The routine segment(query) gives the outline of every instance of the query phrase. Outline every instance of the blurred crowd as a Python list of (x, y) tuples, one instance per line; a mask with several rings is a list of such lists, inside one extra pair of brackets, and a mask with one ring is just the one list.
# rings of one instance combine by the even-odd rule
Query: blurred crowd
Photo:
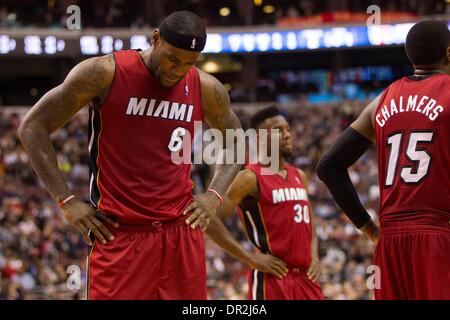
[(174, 11), (183, 9), (193, 11), (202, 17), (209, 26), (277, 24), (285, 18), (319, 17), (322, 13), (327, 16), (320, 17), (321, 22), (329, 22), (334, 19), (331, 13), (338, 12), (365, 14), (368, 6), (377, 4), (383, 12), (400, 12), (414, 16), (449, 13), (450, 7), (447, 0), (429, 0), (425, 1), (413, 0), (297, 0), (224, 0), (218, 1), (196, 0), (144, 0), (99, 0), (95, 1), (87, 0), (1, 0), (0, 5), (0, 27), (45, 27), (58, 28), (65, 27), (68, 15), (66, 10), (71, 5), (78, 5), (81, 10), (83, 28), (137, 28), (158, 26), (164, 17)]
[[(33, 172), (26, 155), (18, 140), (16, 131), (21, 118), (18, 114), (0, 113), (0, 299), (85, 299), (85, 274), (87, 247), (78, 232), (66, 223), (61, 213)], [(371, 263), (374, 246), (354, 228), (347, 218), (336, 207), (324, 185), (317, 180), (314, 170), (319, 158), (334, 140), (355, 118), (362, 108), (362, 103), (354, 103), (334, 105), (299, 105), (293, 109), (283, 109), (290, 123), (295, 147), (290, 162), (305, 170), (310, 181), (310, 194), (315, 215), (321, 265), (320, 283), (327, 299), (371, 299), (373, 295), (366, 285), (366, 269)], [(87, 152), (87, 113), (81, 111), (73, 120), (52, 136), (60, 167), (75, 194), (82, 199), (88, 200), (88, 180), (89, 174)], [(222, 251), (210, 240), (206, 238), (207, 282), (210, 299), (246, 299), (248, 290), (247, 276), (248, 268)], [(375, 154), (372, 150), (350, 169), (351, 179), (355, 184), (361, 200), (374, 218), (378, 207), (378, 195)], [(237, 214), (227, 222), (228, 226), (246, 248), (253, 250), (244, 233)], [(211, 171), (201, 166), (193, 168), (193, 179), (199, 181), (196, 192), (202, 192)], [(249, 111), (237, 111), (245, 126)]]

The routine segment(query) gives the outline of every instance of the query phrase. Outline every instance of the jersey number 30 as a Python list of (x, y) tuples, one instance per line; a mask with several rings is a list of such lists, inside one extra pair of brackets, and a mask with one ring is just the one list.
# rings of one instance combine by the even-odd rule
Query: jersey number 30
[[(419, 150), (417, 143), (432, 143), (434, 131), (422, 131), (410, 132), (405, 152), (408, 159), (415, 164), (415, 168), (412, 166), (402, 166), (400, 172), (401, 179), (406, 183), (418, 183), (427, 175), (431, 161), (431, 155), (425, 150)], [(389, 146), (389, 155), (386, 178), (385, 182), (385, 186), (392, 186), (394, 182), (398, 164), (399, 156), (402, 144), (404, 133), (395, 133), (388, 137), (387, 142)]]
[(294, 205), (294, 210), (296, 214), (294, 217), (295, 222), (298, 223), (299, 223), (303, 222), (308, 223), (310, 222), (309, 209), (307, 205), (301, 206), (303, 205), (297, 204)]

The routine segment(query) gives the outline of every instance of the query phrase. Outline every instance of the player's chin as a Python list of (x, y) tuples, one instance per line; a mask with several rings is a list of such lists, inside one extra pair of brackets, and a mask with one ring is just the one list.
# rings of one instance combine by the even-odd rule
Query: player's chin
[(286, 157), (288, 156), (292, 156), (293, 151), (292, 146), (285, 146), (287, 147), (283, 147), (281, 150), (282, 155)]
[(174, 82), (166, 80), (161, 80), (160, 82), (161, 86), (165, 87), (166, 88), (170, 88), (174, 86), (178, 81), (175, 82), (174, 80)]
[(170, 88), (176, 85), (181, 79), (170, 79), (167, 77), (163, 75), (159, 77), (158, 78), (160, 85), (166, 88)]

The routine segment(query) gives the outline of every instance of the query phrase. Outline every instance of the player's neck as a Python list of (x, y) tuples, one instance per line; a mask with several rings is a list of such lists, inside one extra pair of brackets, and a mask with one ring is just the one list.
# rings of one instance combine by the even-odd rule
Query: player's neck
[[(284, 170), (285, 170), (284, 166), (285, 162), (285, 160), (283, 156), (280, 156), (279, 160), (278, 161), (279, 165), (278, 169), (278, 173), (283, 171)], [(272, 167), (272, 162), (270, 162), (267, 164), (263, 164), (260, 162), (259, 161), (260, 166), (265, 167)]]
[(156, 77), (156, 71), (153, 64), (152, 63), (151, 64), (153, 47), (150, 48), (150, 49), (142, 51), (141, 52), (140, 54), (145, 66), (146, 66), (147, 70), (154, 76), (152, 77)]
[(279, 172), (282, 172), (284, 169), (284, 162), (285, 164), (284, 158), (280, 156), (279, 163)]
[(448, 67), (447, 67), (443, 65), (441, 66), (414, 66), (414, 76), (428, 77), (437, 74), (448, 74)]

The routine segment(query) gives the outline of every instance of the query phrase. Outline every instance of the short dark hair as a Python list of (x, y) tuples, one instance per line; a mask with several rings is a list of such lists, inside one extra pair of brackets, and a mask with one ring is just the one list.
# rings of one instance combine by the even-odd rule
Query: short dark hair
[(280, 115), (282, 114), (276, 106), (269, 106), (255, 113), (250, 119), (250, 126), (255, 129), (263, 122), (267, 119), (273, 117)]
[(447, 49), (450, 44), (450, 32), (446, 24), (437, 20), (426, 20), (418, 23), (413, 26), (408, 33), (406, 39), (405, 47), (407, 56), (413, 65), (431, 65), (439, 63), (445, 57)]
[(203, 20), (199, 16), (192, 12), (185, 10), (177, 11), (172, 13), (163, 20), (165, 25), (170, 31), (185, 35), (190, 37), (194, 37), (199, 38), (206, 37), (206, 31), (205, 26)]

